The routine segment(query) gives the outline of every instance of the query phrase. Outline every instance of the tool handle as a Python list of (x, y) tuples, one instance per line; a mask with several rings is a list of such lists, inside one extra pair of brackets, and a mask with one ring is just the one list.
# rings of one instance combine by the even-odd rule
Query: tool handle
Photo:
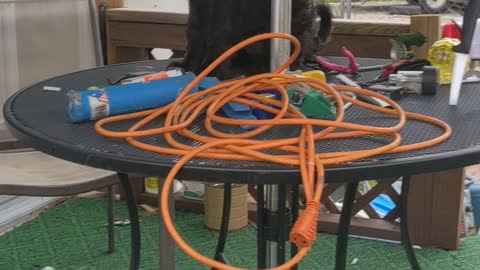
[(462, 42), (458, 46), (454, 47), (454, 51), (458, 53), (469, 54), (471, 49), (473, 39), (477, 23), (477, 20), (480, 16), (480, 0), (470, 0), (468, 5), (466, 6), (464, 16), (462, 31)]

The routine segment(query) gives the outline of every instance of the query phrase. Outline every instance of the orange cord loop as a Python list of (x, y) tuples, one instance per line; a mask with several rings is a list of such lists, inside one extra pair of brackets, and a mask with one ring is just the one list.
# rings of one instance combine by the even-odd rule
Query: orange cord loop
[[(396, 153), (430, 147), (446, 140), (451, 136), (452, 130), (445, 122), (426, 116), (404, 112), (400, 106), (393, 101), (383, 96), (367, 90), (341, 86), (333, 87), (321, 81), (282, 74), (293, 62), (300, 53), (300, 43), (294, 36), (276, 33), (267, 33), (250, 38), (236, 45), (223, 54), (201, 73), (182, 91), (174, 102), (162, 108), (101, 119), (96, 123), (95, 128), (99, 134), (113, 138), (123, 138), (130, 144), (143, 150), (157, 153), (181, 156), (180, 160), (173, 166), (165, 181), (160, 197), (161, 213), (167, 229), (179, 247), (190, 256), (199, 262), (213, 268), (225, 270), (237, 270), (241, 269), (218, 262), (199, 254), (184, 241), (176, 230), (169, 213), (168, 204), (169, 191), (179, 170), (192, 159), (199, 158), (246, 161), (267, 161), (299, 168), (307, 202), (307, 206), (295, 224), (290, 235), (290, 240), (300, 248), (298, 254), (285, 264), (271, 269), (278, 270), (287, 270), (299, 263), (306, 255), (316, 238), (316, 229), (324, 181), (324, 167), (358, 160), (382, 154)], [(230, 56), (253, 43), (275, 38), (290, 40), (294, 47), (294, 52), (287, 62), (274, 72), (226, 82), (200, 92), (190, 94), (191, 90), (204, 78)], [(337, 105), (337, 116), (336, 120), (307, 119), (294, 107), (290, 106), (286, 88), (293, 83), (303, 83), (333, 98)], [(377, 135), (392, 138), (384, 145), (376, 148), (344, 152), (317, 153), (316, 147), (321, 140), (332, 140)], [(382, 114), (399, 117), (397, 123), (390, 127), (375, 127), (344, 122), (344, 106), (345, 102)], [(426, 141), (402, 146), (400, 133), (408, 118), (438, 126), (444, 130), (441, 136)], [(216, 114), (224, 105), (233, 101), (267, 111), (275, 115), (274, 119), (264, 120), (243, 120), (229, 119)], [(276, 126), (282, 125), (296, 126), (302, 129), (298, 137), (269, 140), (256, 140), (255, 137)], [(392, 108), (382, 108), (350, 98), (341, 92), (351, 92), (378, 98), (388, 103)], [(256, 126), (254, 130), (237, 134), (227, 134), (215, 128), (216, 124), (238, 126)], [(126, 131), (121, 132), (108, 130), (104, 126), (111, 123), (135, 119), (140, 120)], [(162, 135), (171, 147), (162, 147), (141, 142), (136, 138)], [(210, 136), (198, 134), (189, 126), (206, 111), (204, 124)], [(258, 94), (259, 90), (275, 89), (282, 95), (281, 101), (268, 99)], [(151, 129), (143, 128), (159, 117), (165, 117), (164, 126)], [(200, 143), (199, 147), (188, 145), (178, 140), (178, 135)], [(282, 154), (272, 154), (264, 150), (279, 150)]]

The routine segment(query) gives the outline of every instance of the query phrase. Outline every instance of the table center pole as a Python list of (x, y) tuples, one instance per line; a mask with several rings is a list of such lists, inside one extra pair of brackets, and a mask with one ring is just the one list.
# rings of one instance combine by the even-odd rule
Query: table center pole
[[(278, 33), (282, 33), (291, 34), (292, 0), (272, 0), (271, 9), (271, 28), (272, 32)], [(280, 65), (287, 61), (290, 56), (291, 46), (289, 40), (277, 39), (271, 39), (270, 60), (270, 66), (272, 72), (276, 70)]]
[[(292, 0), (271, 0), (271, 32), (291, 34), (291, 24)], [(287, 40), (275, 39), (271, 40), (270, 59), (270, 63), (271, 71), (275, 71), (281, 64), (287, 61), (290, 56), (290, 44)], [(278, 201), (279, 189), (278, 185), (268, 185), (266, 188), (266, 204), (268, 212), (274, 212), (278, 211), (279, 203), (287, 203)], [(271, 241), (267, 241), (266, 254), (266, 262), (268, 269), (278, 265), (278, 242)]]

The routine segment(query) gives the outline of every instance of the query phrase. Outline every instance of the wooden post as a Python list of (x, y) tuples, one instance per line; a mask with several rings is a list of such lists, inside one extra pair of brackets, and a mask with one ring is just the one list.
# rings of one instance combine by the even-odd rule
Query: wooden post
[(437, 41), (441, 38), (441, 19), (440, 15), (416, 15), (411, 17), (411, 21), (410, 32), (415, 33), (420, 32), (426, 37), (426, 41), (424, 45), (420, 48), (416, 47), (413, 48), (417, 59), (427, 59), (428, 55), (429, 48)]
[(96, 3), (98, 7), (102, 2), (107, 4), (108, 6), (108, 8), (120, 8), (124, 7), (124, 0), (96, 0)]
[(413, 176), (411, 180), (408, 207), (409, 230), (412, 241), (415, 245), (426, 246), (433, 246), (450, 250), (456, 250), (459, 248), (460, 240), (461, 219), (463, 211), (464, 177), (464, 169), (456, 169), (448, 171)]

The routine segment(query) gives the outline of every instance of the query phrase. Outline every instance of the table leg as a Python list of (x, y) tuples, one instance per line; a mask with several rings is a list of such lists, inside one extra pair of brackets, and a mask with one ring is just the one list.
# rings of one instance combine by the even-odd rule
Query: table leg
[(401, 242), (406, 253), (411, 269), (415, 270), (419, 270), (420, 267), (416, 258), (415, 254), (410, 238), (408, 227), (408, 197), (410, 182), (410, 176), (404, 176), (402, 180), (401, 199), (400, 204), (400, 222), (401, 238)]
[(352, 211), (355, 198), (359, 183), (357, 182), (352, 182), (347, 184), (345, 192), (343, 204), (338, 231), (337, 239), (336, 254), (336, 270), (344, 270), (346, 267), (346, 259), (348, 243), (349, 229), (352, 216)]
[(122, 173), (118, 173), (119, 179), (125, 194), (126, 201), (128, 209), (131, 229), (131, 247), (130, 270), (135, 270), (139, 269), (140, 259), (140, 237), (139, 218), (137, 204), (135, 196), (133, 192), (132, 187), (127, 174)]
[(266, 257), (265, 259), (267, 268), (273, 268), (284, 263), (285, 262), (286, 242), (288, 241), (291, 224), (291, 211), (286, 207), (287, 197), (287, 189), (285, 184), (281, 184), (279, 185), (268, 185), (266, 195), (266, 208), (264, 214), (263, 229), (266, 241)]
[[(266, 200), (267, 216), (270, 217), (272, 213), (276, 213), (278, 211), (279, 203), (278, 199), (279, 191), (279, 185), (267, 185)], [(278, 255), (277, 251), (279, 242), (275, 241), (270, 237), (267, 237), (266, 254), (266, 262), (268, 268), (272, 268), (277, 265)], [(270, 221), (266, 223), (268, 227), (273, 225)], [(272, 229), (270, 227), (269, 231), (270, 235), (272, 233)], [(269, 218), (266, 219), (269, 220)]]
[(114, 223), (114, 195), (113, 188), (112, 186), (108, 186), (108, 200), (107, 204), (108, 216), (108, 253), (112, 255), (115, 251), (115, 244)]
[(227, 239), (228, 233), (229, 222), (231, 209), (232, 193), (232, 184), (226, 183), (224, 186), (224, 197), (223, 206), (222, 219), (216, 251), (215, 256), (215, 260), (228, 264), (228, 263), (224, 255), (225, 244)]
[[(170, 236), (163, 221), (162, 217), (159, 213), (159, 248), (160, 270), (175, 270), (175, 250), (176, 246), (174, 241)], [(171, 188), (169, 196), (169, 205), (170, 215), (174, 221), (175, 214), (174, 199), (173, 188)], [(162, 191), (164, 179), (159, 177), (158, 190), (158, 194), (161, 194), (161, 189)]]
[[(286, 184), (280, 184), (278, 190), (278, 214), (279, 216), (283, 216), (287, 214), (287, 209), (286, 205), (287, 199), (287, 191)], [(277, 245), (277, 259), (276, 266), (281, 265), (285, 263), (286, 247), (286, 242), (281, 240), (280, 240)], [(278, 228), (278, 235), (283, 238), (283, 236), (288, 234), (288, 224), (281, 224)]]
[[(291, 207), (292, 215), (292, 223), (293, 225), (298, 218), (299, 214), (299, 185), (293, 184), (292, 187)], [(297, 254), (298, 250), (297, 246), (295, 244), (291, 243), (291, 258), (292, 258)], [(295, 266), (290, 269), (292, 270), (297, 270), (299, 265), (295, 265)]]
[(265, 216), (264, 185), (258, 185), (257, 188), (257, 269), (266, 269), (266, 249), (265, 226)]

